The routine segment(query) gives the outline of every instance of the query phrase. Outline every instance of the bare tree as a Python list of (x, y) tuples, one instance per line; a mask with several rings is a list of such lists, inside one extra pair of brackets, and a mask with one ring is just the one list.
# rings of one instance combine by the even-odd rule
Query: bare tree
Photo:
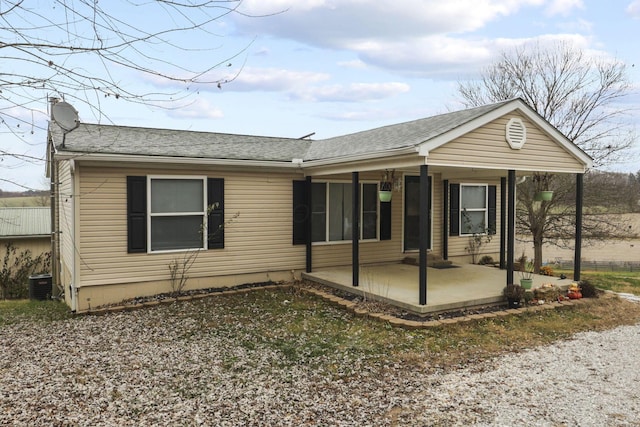
[[(479, 80), (458, 83), (458, 91), (464, 104), (469, 107), (520, 97), (548, 121), (593, 158), (595, 167), (617, 161), (636, 140), (628, 119), (629, 111), (622, 107), (621, 100), (631, 93), (631, 87), (626, 78), (626, 66), (618, 61), (589, 57), (579, 50), (565, 43), (559, 43), (546, 48), (538, 44), (525, 46), (512, 52), (503, 52), (498, 60), (482, 72)], [(576, 187), (568, 177), (544, 173), (534, 173), (531, 179), (525, 180), (518, 188), (517, 222), (520, 227), (518, 231), (530, 234), (533, 242), (535, 255), (534, 262), (535, 272), (539, 271), (542, 261), (542, 245), (546, 240), (563, 246), (573, 235), (572, 223), (576, 205), (567, 203)], [(585, 215), (583, 235), (588, 240), (619, 234), (622, 228), (615, 218)], [(552, 190), (554, 195), (551, 201), (535, 201), (533, 195), (539, 190)]]
[[(227, 67), (247, 46), (223, 49), (217, 21), (230, 14), (240, 14), (241, 0), (158, 0), (138, 2), (129, 0), (112, 0), (100, 2), (93, 0), (9, 0), (0, 2), (0, 51), (2, 55), (2, 68), (0, 72), (0, 132), (12, 134), (26, 142), (24, 134), (45, 130), (43, 117), (49, 96), (65, 99), (75, 105), (84, 104), (97, 120), (105, 119), (102, 104), (106, 98), (145, 104), (164, 106), (195, 93), (204, 86), (220, 87), (234, 78), (233, 74), (212, 73), (217, 68)], [(42, 158), (15, 151), (2, 150), (0, 159), (11, 158), (32, 162), (41, 162)]]

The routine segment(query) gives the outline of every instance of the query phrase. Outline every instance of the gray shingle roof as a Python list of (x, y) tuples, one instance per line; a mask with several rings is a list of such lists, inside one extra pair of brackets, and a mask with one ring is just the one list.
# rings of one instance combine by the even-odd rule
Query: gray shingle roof
[(348, 135), (336, 137), (324, 140), (314, 141), (303, 160), (318, 160), (398, 149), (416, 146), (479, 117), (511, 101), (498, 103), (434, 116), (409, 122), (401, 123), (364, 131)]
[(117, 154), (195, 158), (273, 161), (290, 162), (294, 159), (315, 160), (331, 159), (345, 156), (388, 151), (416, 146), (477, 118), (512, 101), (503, 102), (387, 126), (323, 140), (310, 140), (175, 130), (104, 125), (82, 124), (76, 129), (67, 134), (64, 148), (60, 148), (61, 134), (54, 132), (54, 139), (59, 150), (86, 153)]
[(6, 239), (12, 237), (39, 236), (50, 235), (51, 231), (51, 219), (49, 207), (11, 207), (7, 208), (0, 208), (0, 238)]
[[(308, 140), (228, 134), (190, 131), (89, 124), (81, 124), (78, 128), (68, 133), (65, 140), (65, 150), (77, 152), (111, 154), (122, 154), (156, 156), (223, 159), (277, 161), (289, 162), (293, 159), (301, 159), (312, 142)], [(58, 135), (56, 146), (62, 140)]]

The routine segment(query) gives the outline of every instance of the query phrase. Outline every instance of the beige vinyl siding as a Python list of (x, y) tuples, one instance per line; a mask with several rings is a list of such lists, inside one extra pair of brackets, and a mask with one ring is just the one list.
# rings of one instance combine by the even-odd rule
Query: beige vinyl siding
[[(392, 223), (391, 240), (381, 241), (360, 241), (360, 264), (372, 264), (388, 262), (400, 262), (407, 255), (404, 251), (404, 185), (400, 191), (394, 191), (391, 206)], [(318, 269), (339, 266), (351, 265), (352, 248), (350, 242), (340, 242), (338, 243), (317, 243), (313, 245), (313, 268)], [(441, 174), (433, 174), (432, 179), (433, 186), (432, 203), (432, 245), (431, 252), (440, 256), (442, 255), (442, 216), (443, 208), (442, 203), (443, 187)], [(360, 181), (365, 181), (379, 179), (380, 174), (361, 174)], [(330, 179), (335, 180), (341, 179), (345, 180), (351, 177), (341, 176)], [(406, 175), (417, 176), (418, 172), (407, 172)], [(395, 175), (402, 178), (404, 182), (404, 176), (401, 172)], [(313, 180), (322, 181), (328, 177), (321, 177)]]
[[(402, 212), (401, 193), (394, 191), (392, 197), (392, 225), (391, 240), (381, 241), (361, 241), (359, 246), (360, 258), (360, 264), (366, 264), (377, 263), (398, 260), (402, 258), (402, 247), (401, 243), (402, 229)], [(349, 242), (319, 242), (313, 244), (312, 251), (313, 270), (315, 270), (336, 266), (352, 265), (352, 246)], [(351, 182), (352, 177), (349, 173), (340, 175), (322, 176), (313, 177), (313, 182)], [(359, 173), (359, 179), (360, 183), (379, 183), (382, 171), (377, 172)]]
[[(500, 181), (475, 180), (471, 179), (467, 180), (460, 182), (450, 182), (450, 184), (484, 184), (496, 186), (496, 234), (492, 236), (490, 243), (483, 245), (480, 252), (479, 257), (485, 255), (489, 255), (493, 257), (495, 261), (498, 261), (497, 256), (499, 256), (500, 244), (500, 231), (501, 227), (500, 214), (501, 207), (500, 203), (501, 195)], [(457, 262), (471, 262), (471, 256), (467, 250), (471, 236), (452, 236), (450, 235), (448, 239), (449, 247), (449, 258)]]
[[(428, 160), (430, 164), (455, 166), (478, 167), (494, 169), (539, 170), (547, 170), (561, 172), (574, 172), (578, 169), (582, 169), (583, 165), (572, 155), (564, 149), (522, 115), (513, 113), (507, 115), (441, 146), (429, 152)], [(506, 125), (509, 120), (514, 117), (522, 119), (526, 127), (527, 135), (526, 144), (519, 150), (511, 149), (506, 140)]]
[[(225, 249), (202, 250), (188, 275), (194, 280), (209, 277), (273, 271), (288, 271), (305, 268), (305, 245), (292, 245), (292, 181), (302, 177), (292, 174), (285, 174), (216, 172), (211, 170), (172, 170), (170, 175), (191, 175), (225, 179), (225, 220), (229, 221), (225, 228)], [(83, 286), (160, 281), (169, 280), (168, 264), (175, 259), (182, 259), (184, 252), (127, 254), (127, 220), (126, 175), (164, 175), (155, 169), (81, 168), (80, 192), (83, 196), (80, 201), (80, 242), (82, 253), (81, 274)], [(213, 278), (208, 286), (215, 286)]]
[[(359, 246), (360, 264), (371, 264), (387, 262), (400, 262), (406, 255), (404, 251), (404, 231), (403, 227), (404, 211), (404, 175), (398, 171), (395, 176), (403, 179), (403, 188), (399, 191), (394, 191), (392, 198), (392, 227), (391, 240), (383, 241), (361, 241)], [(337, 243), (314, 243), (313, 248), (313, 268), (317, 270), (334, 266), (352, 265), (352, 246), (350, 242), (339, 242)], [(432, 177), (433, 188), (432, 201), (432, 252), (442, 254), (442, 183), (440, 173)], [(314, 177), (314, 181), (318, 182), (325, 181), (350, 181), (350, 175)], [(378, 182), (382, 171), (378, 173), (366, 173), (360, 174), (360, 182)], [(414, 176), (419, 175), (419, 172), (405, 174)]]
[(65, 285), (71, 284), (72, 280), (75, 253), (74, 248), (74, 229), (73, 231), (74, 217), (73, 213), (74, 207), (74, 201), (77, 196), (73, 192), (73, 176), (71, 172), (71, 166), (69, 161), (61, 161), (57, 163), (58, 181), (58, 195), (57, 199), (58, 207), (58, 214), (57, 223), (59, 228), (56, 236), (59, 240), (61, 275), (60, 279), (65, 291), (65, 298), (68, 298), (68, 287)]
[(441, 177), (441, 174), (434, 174), (432, 177), (432, 240), (431, 252), (435, 254), (442, 255), (442, 237), (443, 217), (442, 219), (443, 211), (443, 185)]

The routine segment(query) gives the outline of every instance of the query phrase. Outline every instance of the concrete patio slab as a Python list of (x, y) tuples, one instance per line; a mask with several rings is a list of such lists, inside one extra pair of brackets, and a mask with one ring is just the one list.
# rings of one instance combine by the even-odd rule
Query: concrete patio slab
[[(427, 268), (427, 305), (419, 305), (419, 267), (405, 264), (385, 264), (377, 265), (361, 266), (359, 287), (352, 287), (352, 266), (335, 267), (310, 273), (303, 273), (304, 279), (356, 294), (372, 300), (385, 302), (418, 314), (428, 314), (450, 310), (500, 303), (504, 300), (502, 292), (506, 284), (506, 271), (494, 267), (465, 264), (443, 269)], [(545, 283), (552, 283), (558, 286), (568, 286), (571, 280), (554, 277), (534, 275), (533, 288), (538, 287)], [(519, 279), (516, 271), (514, 280), (518, 283)]]

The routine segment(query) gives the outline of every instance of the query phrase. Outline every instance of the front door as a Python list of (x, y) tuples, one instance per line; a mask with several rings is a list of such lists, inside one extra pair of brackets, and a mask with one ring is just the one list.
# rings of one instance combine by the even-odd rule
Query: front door
[[(419, 250), (419, 215), (420, 193), (420, 176), (405, 176), (405, 183), (404, 187), (405, 191), (404, 198), (405, 202), (404, 213), (404, 251)], [(432, 193), (432, 178), (428, 177), (428, 184)], [(429, 226), (431, 226), (431, 209), (428, 216)], [(428, 248), (431, 248), (431, 242), (428, 242)]]

